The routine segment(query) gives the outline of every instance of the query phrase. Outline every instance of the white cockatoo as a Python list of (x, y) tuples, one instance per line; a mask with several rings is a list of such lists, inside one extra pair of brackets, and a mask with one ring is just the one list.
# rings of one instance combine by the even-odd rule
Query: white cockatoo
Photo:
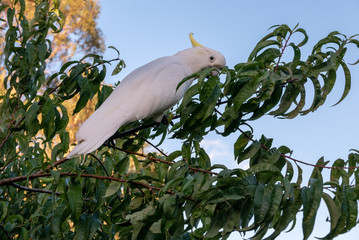
[(68, 154), (67, 158), (71, 158), (83, 154), (89, 153), (97, 149), (117, 131), (122, 125), (148, 117), (153, 117), (155, 121), (160, 122), (165, 111), (179, 102), (192, 83), (194, 79), (191, 79), (182, 84), (176, 92), (177, 85), (185, 78), (207, 67), (220, 68), (224, 67), (226, 63), (224, 56), (219, 52), (203, 46), (193, 39), (191, 32), (190, 37), (193, 47), (179, 52), (171, 56), (162, 57), (136, 69), (124, 78), (121, 82), (99, 108), (85, 121), (76, 134), (76, 138), (78, 142), (74, 149)]

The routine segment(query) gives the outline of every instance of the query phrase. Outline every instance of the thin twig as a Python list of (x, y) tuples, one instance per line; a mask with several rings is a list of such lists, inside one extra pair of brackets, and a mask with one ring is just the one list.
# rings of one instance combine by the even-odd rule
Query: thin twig
[[(59, 165), (71, 159), (67, 158), (62, 158), (62, 159), (55, 162), (56, 163), (51, 164), (46, 167), (45, 171), (49, 170), (50, 170)], [(36, 173), (37, 174), (42, 174), (44, 171), (42, 170), (41, 170)]]
[[(101, 161), (100, 160), (100, 159), (96, 157), (96, 156), (91, 153), (87, 154), (89, 155), (96, 159), (100, 164), (104, 170), (106, 174), (108, 177), (110, 176), (108, 171)], [(121, 202), (121, 200), (120, 196), (116, 195), (117, 199)], [(142, 190), (141, 191), (142, 193)]]
[[(0, 144), (0, 148), (2, 147), (11, 135), (13, 132), (11, 129), (10, 131), (3, 140)], [(23, 121), (24, 121), (25, 117), (26, 116), (22, 117), (18, 123), (14, 126), (15, 128), (19, 126)]]
[(167, 153), (166, 155), (163, 151), (153, 144), (148, 140), (145, 138), (135, 133), (133, 134), (139, 137), (150, 145), (154, 148), (160, 153), (164, 156), (167, 157)]
[(3, 231), (7, 238), (7, 239), (12, 240), (12, 239), (9, 234), (4, 228), (1, 223), (0, 226), (0, 227), (2, 231)]
[[(31, 192), (35, 192), (44, 193), (51, 194), (54, 192), (47, 190), (35, 188), (26, 187), (15, 183), (11, 183), (11, 187), (12, 186), (19, 189)], [(54, 193), (58, 196), (62, 195), (60, 194), (62, 193), (56, 192)]]
[(290, 31), (290, 33), (287, 39), (286, 40), (284, 47), (283, 47), (279, 57), (276, 65), (274, 73), (275, 72), (277, 72), (277, 69), (279, 65), (281, 59), (284, 53), (285, 48), (286, 49), (288, 42), (291, 37), (293, 33), (293, 31)]
[[(117, 150), (125, 152), (129, 154), (137, 155), (138, 156), (144, 157), (152, 161), (154, 161), (164, 163), (170, 165), (172, 165), (176, 162), (172, 162), (164, 160), (157, 158), (151, 157), (144, 154), (139, 153), (130, 151), (114, 146), (109, 146)], [(218, 175), (218, 173), (201, 169), (197, 168), (196, 168), (189, 166), (189, 169), (194, 171), (206, 173), (216, 175)]]
[(105, 172), (107, 176), (110, 176), (108, 171), (99, 158), (97, 158), (94, 154), (90, 153), (87, 155), (89, 155), (97, 160), (97, 163), (98, 161)]

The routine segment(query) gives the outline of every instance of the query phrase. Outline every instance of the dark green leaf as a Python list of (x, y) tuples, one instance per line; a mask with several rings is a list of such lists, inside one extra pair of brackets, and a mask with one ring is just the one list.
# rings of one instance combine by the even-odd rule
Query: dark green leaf
[(247, 61), (252, 61), (258, 54), (258, 52), (264, 48), (269, 47), (267, 46), (275, 45), (280, 46), (280, 43), (278, 41), (272, 40), (267, 40), (263, 41), (260, 41), (253, 50), (250, 54)]
[(80, 217), (82, 209), (83, 201), (81, 184), (77, 182), (72, 182), (70, 186), (67, 191), (67, 195), (70, 207), (74, 216), (74, 219), (77, 221)]
[(344, 72), (345, 78), (345, 84), (344, 91), (340, 99), (337, 103), (332, 106), (334, 106), (338, 104), (343, 100), (345, 99), (349, 92), (351, 88), (351, 76), (350, 71), (346, 64), (343, 62), (340, 63), (340, 64), (342, 67)]

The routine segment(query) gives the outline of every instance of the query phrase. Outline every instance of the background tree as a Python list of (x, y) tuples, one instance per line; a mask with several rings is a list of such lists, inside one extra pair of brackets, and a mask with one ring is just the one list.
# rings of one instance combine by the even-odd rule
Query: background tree
[[(7, 25), (5, 37), (4, 56), (6, 72), (3, 85), (5, 90), (0, 97), (1, 130), (0, 233), (2, 238), (45, 239), (114, 239), (226, 239), (232, 231), (254, 232), (253, 239), (274, 239), (288, 227), (296, 225), (296, 216), (302, 210), (304, 218), (302, 224), (304, 239), (309, 237), (313, 229), (317, 210), (322, 199), (328, 208), (331, 227), (324, 239), (331, 239), (356, 227), (358, 215), (358, 153), (354, 150), (346, 160), (339, 159), (330, 167), (320, 158), (314, 167), (309, 183), (302, 183), (302, 171), (296, 160), (290, 157), (291, 150), (287, 146), (272, 147), (272, 140), (262, 136), (259, 140), (253, 139), (249, 122), (267, 114), (288, 118), (310, 113), (322, 105), (337, 79), (337, 69), (343, 68), (345, 85), (343, 94), (338, 103), (345, 98), (350, 89), (350, 71), (344, 59), (348, 44), (359, 47), (358, 39), (333, 32), (316, 44), (311, 54), (303, 61), (300, 48), (307, 43), (308, 37), (304, 29), (285, 25), (274, 26), (269, 34), (261, 39), (248, 57), (248, 61), (222, 71), (223, 81), (217, 76), (211, 76), (209, 68), (190, 76), (199, 79), (188, 91), (179, 106), (169, 114), (174, 125), (154, 125), (150, 118), (123, 126), (114, 146), (104, 146), (92, 154), (68, 160), (64, 158), (69, 148), (69, 132), (65, 129), (69, 121), (69, 114), (64, 104), (78, 95), (73, 112), (77, 115), (93, 97), (98, 97), (97, 108), (112, 91), (112, 87), (100, 85), (106, 74), (107, 61), (97, 54), (87, 54), (81, 60), (66, 62), (50, 77), (46, 76), (47, 62), (52, 55), (52, 37), (47, 34), (55, 29), (55, 35), (63, 28), (65, 14), (59, 9), (59, 1), (35, 1), (35, 15), (28, 20), (25, 13), (26, 2), (19, 0), (0, 7)], [(221, 165), (212, 165), (209, 157), (199, 142), (208, 132), (216, 132), (219, 137), (242, 132), (234, 144), (234, 152), (237, 162), (248, 161), (250, 169), (229, 169)], [(139, 153), (145, 142), (158, 137), (165, 141), (168, 135), (183, 142), (182, 148), (167, 155), (159, 152)], [(304, 109), (308, 85), (312, 85), (314, 90), (311, 107)], [(293, 50), (293, 60), (282, 62), (283, 53)], [(330, 179), (323, 179), (321, 172), (322, 168), (331, 168)], [(303, 39), (300, 43), (292, 42), (292, 35), (302, 35)], [(119, 62), (113, 74), (120, 71), (124, 65), (122, 60), (116, 58)], [(136, 171), (128, 172), (130, 161), (134, 163)], [(53, 142), (57, 136), (61, 141)]]
[[(48, 38), (52, 40), (51, 43), (52, 52), (50, 57), (46, 59), (47, 68), (46, 69), (45, 76), (47, 79), (54, 69), (59, 68), (59, 64), (63, 64), (73, 58), (90, 52), (97, 53), (103, 53), (104, 49), (104, 42), (101, 30), (97, 26), (97, 19), (99, 15), (100, 9), (96, 0), (86, 1), (86, 5), (82, 0), (62, 0), (58, 8), (63, 20), (66, 24), (60, 22), (56, 25), (54, 25), (52, 31), (48, 31)], [(70, 135), (70, 141), (72, 144), (75, 140), (75, 134), (82, 122), (87, 119), (94, 110), (94, 105), (88, 104), (83, 111), (75, 116), (69, 116), (69, 122), (67, 129)], [(5, 45), (5, 38), (0, 38), (0, 91), (4, 91), (4, 86), (3, 82), (5, 75), (4, 55), (3, 52)], [(36, 1), (27, 1), (23, 11), (24, 16), (28, 19), (34, 19), (36, 7)], [(76, 96), (63, 104), (71, 114), (73, 109), (79, 97), (80, 96)], [(18, 11), (20, 10), (20, 5), (14, 3), (17, 1), (1, 0), (3, 5), (11, 6)], [(3, 30), (7, 30), (9, 26), (6, 21), (1, 21), (0, 26)], [(0, 17), (6, 19), (7, 11), (2, 11)], [(55, 31), (60, 26), (62, 27), (61, 31)], [(57, 80), (51, 83), (56, 86)], [(59, 1), (53, 1), (55, 5)], [(28, 24), (34, 24), (31, 20)], [(21, 25), (18, 26), (23, 30)]]

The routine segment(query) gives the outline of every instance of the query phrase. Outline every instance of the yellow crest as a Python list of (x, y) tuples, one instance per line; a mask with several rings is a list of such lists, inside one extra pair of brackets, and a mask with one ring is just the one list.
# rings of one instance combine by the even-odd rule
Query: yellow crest
[(193, 33), (191, 33), (189, 34), (190, 40), (191, 42), (193, 47), (204, 47), (204, 46), (197, 42), (193, 37)]

